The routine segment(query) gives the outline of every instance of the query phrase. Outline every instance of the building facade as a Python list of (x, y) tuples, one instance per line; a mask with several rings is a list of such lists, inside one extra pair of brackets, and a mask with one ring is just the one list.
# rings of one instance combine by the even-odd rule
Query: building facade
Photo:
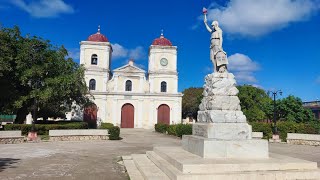
[(313, 113), (316, 119), (320, 120), (320, 101), (318, 100), (314, 101), (303, 102), (303, 106), (306, 108), (310, 109)]
[(149, 49), (148, 64), (148, 72), (138, 67), (134, 64), (133, 60), (129, 60), (128, 64), (113, 70), (110, 69), (112, 60), (112, 47), (106, 36), (100, 33), (100, 28), (97, 33), (89, 36), (87, 40), (80, 42), (80, 62), (86, 68), (85, 75), (85, 80), (91, 93), (94, 98), (94, 102), (96, 106), (93, 111), (93, 116), (99, 122), (108, 122), (123, 128), (145, 128), (149, 129), (154, 128), (154, 124), (161, 122), (168, 124), (172, 124), (181, 123), (181, 112), (182, 94), (178, 92), (177, 54), (177, 47), (172, 45), (170, 41), (162, 35), (155, 39)]

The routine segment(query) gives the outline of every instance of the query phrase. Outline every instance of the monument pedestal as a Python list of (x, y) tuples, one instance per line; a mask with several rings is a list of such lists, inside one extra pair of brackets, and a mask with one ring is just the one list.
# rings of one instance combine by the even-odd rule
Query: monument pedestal
[(192, 135), (184, 135), (182, 138), (182, 147), (155, 147), (153, 151), (149, 151), (145, 154), (133, 154), (128, 157), (123, 157), (128, 172), (131, 179), (161, 179), (184, 180), (221, 180), (258, 180), (262, 179), (266, 180), (305, 179), (320, 179), (320, 171), (317, 167), (317, 163), (294, 158), (275, 154), (269, 154), (268, 149), (268, 141), (261, 139), (251, 139), (252, 129), (250, 125), (246, 122), (246, 118), (243, 114), (240, 107), (240, 102), (237, 96), (238, 91), (235, 86), (234, 76), (229, 73), (214, 73), (206, 76), (206, 82), (204, 88), (204, 97), (199, 107), (198, 118), (198, 123), (193, 124)]
[(317, 163), (281, 155), (275, 154), (270, 154), (269, 158), (260, 159), (244, 158), (203, 158), (187, 151), (180, 147), (154, 147), (152, 151), (147, 151), (146, 154), (133, 154), (129, 156), (123, 156), (123, 160), (131, 180), (137, 180), (143, 179), (152, 180), (156, 179), (169, 180), (239, 180), (258, 180), (262, 179), (267, 180), (276, 180), (319, 179), (320, 175), (320, 171), (317, 167)]
[(185, 135), (182, 139), (182, 148), (189, 152), (197, 155), (204, 158), (225, 158), (258, 159), (269, 158), (268, 151), (268, 141), (262, 139), (240, 140), (218, 140), (210, 138), (206, 138), (198, 136), (190, 135)]

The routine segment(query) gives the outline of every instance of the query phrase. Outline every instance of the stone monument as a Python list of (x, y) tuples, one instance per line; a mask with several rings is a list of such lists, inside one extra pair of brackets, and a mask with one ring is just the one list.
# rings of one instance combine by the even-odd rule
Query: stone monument
[(222, 47), (222, 30), (219, 28), (217, 20), (212, 23), (212, 30), (207, 23), (206, 13), (204, 16), (204, 22), (206, 27), (211, 34), (210, 57), (215, 68), (215, 72), (206, 76), (203, 95), (204, 96), (199, 107), (198, 116), (198, 123), (193, 124), (193, 135), (187, 136), (183, 136), (182, 143), (182, 147), (186, 150), (205, 158), (268, 158), (268, 141), (260, 139), (251, 139), (252, 127), (246, 122), (246, 118), (241, 110), (239, 97), (237, 97), (238, 91), (236, 87), (236, 82), (232, 73), (228, 73), (227, 68), (228, 61), (226, 55)]
[(182, 147), (154, 147), (153, 151), (149, 151), (145, 154), (133, 154), (130, 156), (123, 156), (124, 163), (131, 179), (160, 179), (183, 180), (191, 180), (195, 179), (208, 180), (216, 179), (223, 180), (256, 180), (263, 179), (274, 180), (297, 179), (320, 179), (320, 171), (317, 167), (317, 163), (286, 156), (270, 153), (268, 150), (268, 141), (263, 139), (252, 139), (252, 128), (247, 122), (245, 116), (241, 110), (239, 98), (237, 96), (238, 92), (233, 74), (228, 72), (227, 67), (228, 62), (226, 53), (222, 48), (222, 30), (219, 28), (217, 20), (212, 23), (212, 29), (207, 25), (206, 14), (206, 9), (204, 9), (204, 22), (211, 35), (210, 57), (214, 67), (214, 73), (207, 75), (205, 79), (203, 98), (199, 107), (198, 116), (198, 122), (193, 124), (192, 135), (183, 135), (182, 140)]

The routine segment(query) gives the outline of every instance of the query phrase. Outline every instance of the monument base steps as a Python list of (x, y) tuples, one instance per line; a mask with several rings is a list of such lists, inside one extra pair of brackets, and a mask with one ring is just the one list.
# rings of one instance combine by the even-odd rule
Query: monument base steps
[(144, 179), (142, 175), (138, 169), (137, 168), (131, 156), (122, 156), (123, 162), (130, 177), (130, 180), (139, 180)]
[(131, 179), (137, 179), (142, 177), (145, 179), (160, 179), (183, 180), (220, 180), (255, 180), (262, 179), (266, 180), (305, 179), (320, 179), (320, 171), (317, 167), (317, 163), (276, 154), (270, 154), (269, 158), (255, 159), (216, 158), (203, 158), (184, 150), (180, 147), (155, 147), (153, 151), (149, 151), (145, 154), (134, 154), (128, 157), (123, 157), (126, 168)]

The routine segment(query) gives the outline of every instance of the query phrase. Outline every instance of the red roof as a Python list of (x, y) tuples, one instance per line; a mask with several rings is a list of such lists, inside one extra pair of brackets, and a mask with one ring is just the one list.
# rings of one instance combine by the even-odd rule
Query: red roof
[(162, 33), (160, 37), (155, 39), (152, 44), (152, 45), (165, 46), (172, 46), (172, 43), (169, 41), (171, 40), (169, 40), (163, 36), (163, 35)]
[(87, 40), (89, 41), (102, 42), (108, 42), (108, 39), (103, 34), (97, 33), (95, 34), (93, 34), (89, 36)]
[(108, 40), (105, 35), (101, 34), (100, 31), (100, 24), (98, 27), (98, 32), (89, 36), (87, 40), (88, 41), (103, 42), (108, 42)]

